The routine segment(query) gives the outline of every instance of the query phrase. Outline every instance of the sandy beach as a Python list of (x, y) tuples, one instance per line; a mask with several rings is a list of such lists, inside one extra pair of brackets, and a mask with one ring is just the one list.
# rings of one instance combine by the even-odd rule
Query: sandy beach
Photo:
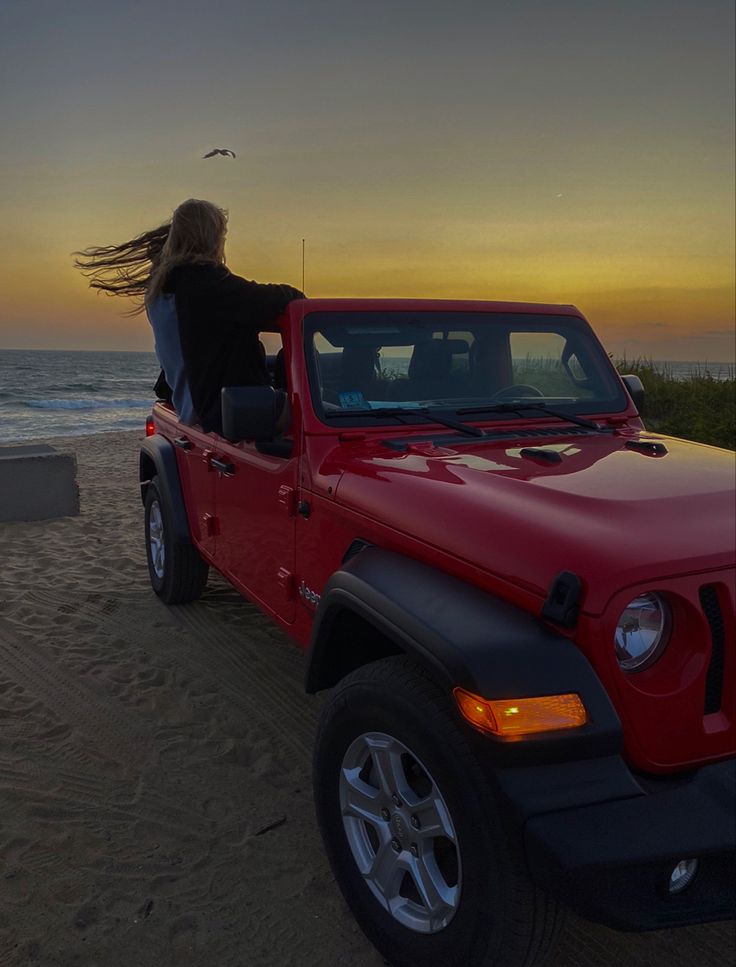
[[(185, 965), (213, 967), (381, 967), (384, 963), (356, 926), (332, 879), (316, 828), (310, 786), (312, 741), (321, 702), (303, 691), (303, 659), (297, 648), (215, 574), (197, 604), (166, 608), (150, 590), (142, 539), (142, 510), (137, 488), (138, 431), (48, 441), (78, 454), (81, 516), (44, 522), (0, 524), (2, 579), (0, 586), (0, 967), (163, 967)], [(643, 935), (619, 934), (573, 918), (549, 962), (551, 967), (730, 966), (736, 957), (732, 922)]]

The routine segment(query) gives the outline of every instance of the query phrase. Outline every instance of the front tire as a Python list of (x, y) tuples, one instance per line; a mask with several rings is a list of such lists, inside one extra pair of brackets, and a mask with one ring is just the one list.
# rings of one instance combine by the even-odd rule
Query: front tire
[(160, 491), (157, 475), (148, 484), (145, 497), (144, 523), (147, 558), (150, 579), (153, 590), (166, 604), (181, 604), (195, 600), (200, 596), (206, 584), (209, 568), (191, 543), (182, 541), (175, 536), (170, 510)]
[(556, 937), (562, 919), (555, 902), (534, 886), (528, 877), (519, 834), (501, 819), (490, 783), (471, 750), (451, 700), (419, 666), (404, 656), (396, 656), (359, 668), (340, 683), (322, 713), (314, 757), (314, 794), (319, 826), (336, 880), (363, 931), (394, 967), (530, 967), (541, 960)]

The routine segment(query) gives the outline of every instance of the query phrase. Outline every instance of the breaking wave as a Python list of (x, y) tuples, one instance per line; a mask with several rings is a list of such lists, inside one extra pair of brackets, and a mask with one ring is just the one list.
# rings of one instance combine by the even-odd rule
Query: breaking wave
[(153, 400), (107, 399), (43, 399), (41, 400), (28, 400), (23, 404), (31, 409), (54, 410), (87, 410), (110, 409), (134, 409), (151, 408)]

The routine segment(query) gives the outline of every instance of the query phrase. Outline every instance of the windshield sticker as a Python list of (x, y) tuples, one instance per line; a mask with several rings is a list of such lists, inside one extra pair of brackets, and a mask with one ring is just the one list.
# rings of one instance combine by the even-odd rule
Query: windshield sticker
[(340, 404), (343, 409), (362, 409), (369, 408), (369, 405), (365, 399), (363, 393), (359, 391), (345, 391), (338, 394)]

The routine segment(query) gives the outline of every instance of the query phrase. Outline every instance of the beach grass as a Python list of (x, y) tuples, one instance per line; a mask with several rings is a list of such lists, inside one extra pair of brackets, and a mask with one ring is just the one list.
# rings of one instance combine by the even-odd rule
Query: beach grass
[(724, 366), (709, 368), (707, 364), (701, 364), (686, 378), (676, 377), (666, 365), (642, 358), (631, 360), (623, 359), (615, 362), (619, 373), (638, 375), (645, 389), (645, 401), (643, 415), (646, 427), (653, 431), (719, 447), (736, 450), (736, 374), (733, 367), (727, 367), (727, 378), (722, 378)]

